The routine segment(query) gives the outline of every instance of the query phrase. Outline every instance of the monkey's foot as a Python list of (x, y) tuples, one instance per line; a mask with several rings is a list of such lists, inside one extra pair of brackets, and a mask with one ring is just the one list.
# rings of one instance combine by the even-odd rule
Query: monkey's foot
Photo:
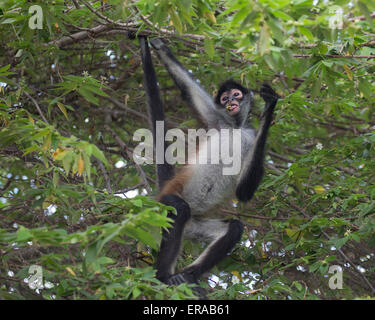
[(192, 290), (195, 294), (200, 300), (205, 300), (207, 299), (206, 292), (203, 288), (198, 285), (196, 280), (189, 274), (185, 273), (179, 273), (173, 275), (167, 280), (167, 284), (172, 285), (178, 285), (183, 283), (196, 284), (194, 285), (196, 286), (192, 287)]

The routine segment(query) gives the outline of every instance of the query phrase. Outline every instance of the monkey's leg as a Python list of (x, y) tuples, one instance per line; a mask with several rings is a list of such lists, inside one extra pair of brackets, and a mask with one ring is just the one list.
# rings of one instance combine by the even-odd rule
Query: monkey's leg
[(177, 211), (177, 215), (169, 212), (168, 217), (174, 220), (172, 228), (163, 231), (161, 245), (157, 258), (156, 267), (157, 271), (156, 276), (160, 281), (167, 283), (170, 277), (174, 272), (175, 264), (180, 250), (184, 228), (187, 222), (190, 218), (190, 207), (183, 199), (176, 195), (169, 194), (162, 197), (160, 202), (166, 205), (174, 207)]
[(171, 284), (179, 284), (184, 282), (191, 283), (197, 283), (200, 277), (206, 272), (216, 265), (229, 254), (236, 244), (236, 243), (240, 241), (243, 231), (243, 224), (238, 220), (230, 220), (225, 222), (220, 220), (209, 219), (201, 221), (199, 225), (192, 224), (191, 229), (197, 229), (192, 231), (192, 234), (197, 233), (198, 237), (204, 237), (213, 240), (211, 243), (193, 263), (185, 268), (181, 273), (173, 275), (168, 282)]

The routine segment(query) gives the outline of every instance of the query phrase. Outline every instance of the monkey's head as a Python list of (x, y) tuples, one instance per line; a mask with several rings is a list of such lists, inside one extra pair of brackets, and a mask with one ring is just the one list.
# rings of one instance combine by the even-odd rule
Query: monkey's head
[(247, 118), (250, 110), (251, 104), (251, 92), (240, 84), (232, 80), (228, 80), (221, 85), (219, 89), (216, 97), (215, 102), (220, 111), (233, 118), (234, 118), (239, 125), (242, 125)]

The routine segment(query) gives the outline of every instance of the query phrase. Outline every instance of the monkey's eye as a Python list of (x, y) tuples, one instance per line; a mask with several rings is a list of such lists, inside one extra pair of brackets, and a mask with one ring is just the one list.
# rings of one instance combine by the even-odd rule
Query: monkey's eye
[(223, 104), (227, 102), (229, 98), (229, 97), (225, 95), (226, 96), (222, 96), (221, 99), (221, 103)]
[(233, 93), (233, 97), (240, 99), (244, 96), (243, 95), (241, 91), (237, 90), (232, 90), (234, 91)]

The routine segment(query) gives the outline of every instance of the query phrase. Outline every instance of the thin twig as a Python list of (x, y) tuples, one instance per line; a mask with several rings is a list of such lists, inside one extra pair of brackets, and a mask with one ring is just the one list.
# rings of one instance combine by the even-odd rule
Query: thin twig
[(112, 29), (112, 27), (108, 25), (100, 25), (95, 27), (94, 27), (86, 31), (82, 31), (65, 36), (58, 40), (54, 40), (48, 43), (47, 45), (55, 45), (61, 48), (68, 45), (72, 44), (76, 44), (78, 41), (85, 40), (91, 36), (91, 37), (95, 37), (104, 32)]
[[(323, 55), (323, 57), (334, 58), (346, 58), (363, 59), (371, 59), (375, 58), (375, 55), (337, 55), (330, 54), (326, 55)], [(298, 58), (309, 58), (313, 56), (314, 55), (308, 54), (293, 54), (293, 57)]]
[(100, 18), (111, 24), (122, 26), (124, 24), (117, 22), (116, 22), (112, 20), (100, 13), (91, 6), (85, 1), (83, 1), (83, 4), (92, 12)]
[[(132, 153), (127, 146), (117, 134), (112, 130), (108, 124), (107, 125), (106, 123), (105, 128), (112, 136), (116, 141), (120, 147), (124, 150), (128, 158), (129, 159), (133, 159), (133, 157)], [(133, 160), (136, 169), (143, 181), (146, 189), (149, 194), (151, 194), (152, 190), (148, 182), (147, 181), (147, 177), (145, 173), (141, 167), (135, 162)]]
[[(358, 21), (362, 21), (366, 19), (366, 17), (364, 16), (358, 16), (356, 17), (350, 18), (347, 20), (353, 22)], [(375, 18), (375, 13), (373, 13), (369, 16), (372, 18)]]
[(268, 151), (268, 154), (273, 157), (278, 158), (278, 159), (288, 163), (291, 163), (295, 161), (294, 159), (290, 159), (287, 157), (271, 151)]
[(73, 4), (75, 5), (76, 9), (80, 9), (80, 5), (78, 4), (77, 0), (72, 0)]
[(114, 192), (114, 194), (124, 194), (128, 192), (139, 188), (145, 185), (143, 183), (139, 183), (141, 184), (138, 184), (132, 187), (127, 188), (122, 190), (117, 190), (119, 191)]
[(265, 163), (265, 167), (273, 171), (274, 174), (279, 176), (283, 174), (283, 171), (282, 171), (278, 169), (273, 165), (269, 163)]
[(99, 160), (97, 160), (97, 162), (103, 174), (105, 182), (106, 182), (107, 189), (110, 194), (114, 193), (113, 192), (111, 186), (111, 182), (109, 176), (103, 163)]
[(284, 87), (288, 92), (289, 94), (292, 93), (291, 89), (289, 88), (285, 80), (285, 76), (284, 74), (280, 74), (280, 76), (279, 76), (282, 83)]
[(37, 110), (44, 122), (48, 124), (49, 126), (49, 124), (42, 111), (38, 103), (37, 102), (28, 92), (24, 91), (23, 92), (32, 102), (35, 106)]
[[(175, 32), (173, 31), (168, 30), (164, 28), (157, 28), (148, 18), (141, 14), (140, 13), (139, 9), (135, 6), (135, 9), (139, 14), (142, 20), (149, 26), (153, 29), (157, 30), (161, 33), (175, 36)], [(183, 37), (185, 37), (200, 41), (203, 41), (206, 37), (202, 35), (188, 34), (184, 34)]]
[(241, 213), (238, 212), (225, 209), (221, 209), (222, 212), (226, 214), (237, 215), (251, 218), (263, 220), (287, 220), (290, 218), (278, 217), (268, 217), (256, 215)]
[[(375, 289), (374, 287), (369, 281), (366, 276), (359, 271), (353, 262), (341, 249), (337, 249), (340, 254), (345, 260), (349, 262), (349, 263), (353, 268), (356, 272), (363, 280), (369, 287), (371, 289), (372, 293), (375, 293)], [(291, 201), (287, 202), (295, 209), (301, 213), (305, 218), (310, 219), (309, 215), (301, 208), (297, 205), (295, 204)], [(322, 233), (326, 238), (327, 240), (331, 241), (331, 237), (324, 231), (322, 229)]]
[(110, 101), (117, 106), (126, 111), (136, 116), (148, 121), (148, 117), (143, 114), (126, 106), (122, 103), (116, 99), (110, 96), (106, 97), (105, 98)]

